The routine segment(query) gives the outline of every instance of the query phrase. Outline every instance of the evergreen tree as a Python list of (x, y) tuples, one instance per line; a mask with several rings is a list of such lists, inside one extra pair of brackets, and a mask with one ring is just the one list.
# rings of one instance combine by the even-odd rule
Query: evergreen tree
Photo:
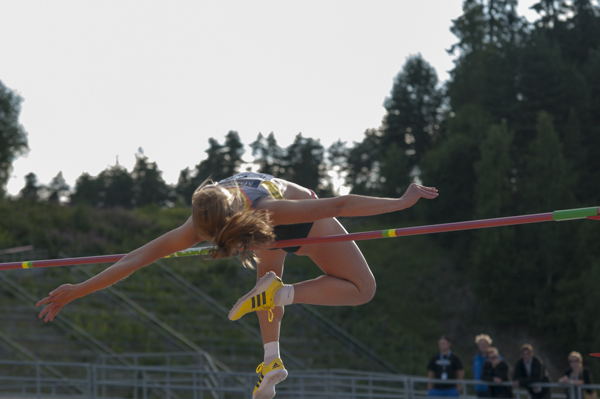
[[(573, 250), (576, 246), (573, 240), (575, 233), (572, 225), (564, 224), (559, 226), (548, 224), (535, 226), (517, 227), (520, 248), (515, 259), (515, 265), (530, 288), (524, 303), (529, 309), (529, 316), (536, 321), (536, 327), (543, 329), (552, 329), (551, 314), (556, 303), (556, 284), (564, 274), (566, 265), (574, 255)], [(521, 213), (537, 213), (570, 208), (575, 204), (573, 193), (573, 183), (569, 169), (564, 157), (562, 145), (556, 132), (550, 115), (543, 111), (539, 114), (536, 128), (537, 136), (530, 144), (524, 167), (517, 179), (518, 207)]]
[(185, 169), (181, 170), (178, 179), (175, 189), (175, 192), (179, 201), (183, 204), (190, 205), (192, 195), (195, 189), (192, 182), (193, 178), (190, 170), (187, 166)]
[[(331, 145), (327, 150), (327, 159), (330, 165), (330, 170), (334, 172), (337, 177), (338, 183), (344, 181), (347, 174), (349, 164), (348, 163), (349, 153), (350, 149), (347, 147), (346, 142), (339, 140)], [(339, 195), (339, 189), (337, 193)]]
[(319, 141), (311, 138), (305, 138), (299, 133), (292, 144), (286, 148), (286, 155), (284, 159), (285, 165), (285, 170), (282, 177), (285, 179), (314, 190), (319, 197), (330, 196), (333, 194), (333, 190), (324, 160), (325, 156), (325, 152), (324, 148)]
[(104, 189), (101, 185), (99, 180), (91, 176), (87, 173), (83, 173), (76, 181), (74, 191), (70, 196), (70, 203), (75, 205), (86, 204), (96, 207), (100, 206), (101, 202), (101, 198), (104, 194)]
[(600, 8), (594, 6), (590, 0), (572, 0), (570, 4), (565, 4), (562, 12), (563, 16), (563, 21), (559, 21), (559, 29), (548, 29), (547, 35), (560, 44), (561, 51), (569, 63), (580, 69), (587, 61), (590, 49), (591, 50), (600, 48)]
[[(590, 122), (587, 127), (581, 129), (581, 142), (587, 153), (581, 155), (585, 162), (585, 167), (580, 170), (580, 189), (582, 204), (593, 204), (600, 203), (600, 193), (597, 189), (597, 182), (600, 181), (600, 158), (596, 153), (598, 148), (600, 148), (600, 112), (590, 112)], [(583, 69), (587, 87), (590, 95), (589, 100), (591, 105), (597, 110), (600, 103), (600, 69), (600, 48), (598, 49), (589, 51), (589, 56)]]
[(23, 127), (19, 122), (22, 98), (9, 89), (0, 80), (0, 197), (4, 197), (5, 186), (10, 176), (13, 161), (20, 155), (28, 150), (27, 135)]
[(134, 204), (139, 207), (151, 204), (156, 204), (163, 207), (167, 202), (169, 198), (169, 188), (162, 177), (162, 173), (158, 168), (155, 162), (148, 162), (148, 158), (141, 154), (136, 154), (136, 163), (132, 172), (134, 197)]
[(363, 141), (359, 142), (355, 142), (353, 147), (349, 150), (347, 159), (348, 167), (345, 179), (346, 184), (351, 187), (351, 193), (358, 194), (378, 195), (381, 190), (380, 168), (382, 152), (382, 132), (377, 129), (369, 129), (365, 131)]
[(380, 158), (393, 143), (406, 152), (409, 170), (418, 165), (420, 159), (424, 154), (440, 136), (442, 93), (437, 87), (438, 79), (435, 69), (419, 54), (408, 58), (400, 73), (396, 76), (390, 97), (386, 98), (384, 105), (387, 111), (383, 121)]
[(70, 188), (63, 176), (61, 170), (51, 181), (47, 189), (48, 191), (48, 201), (52, 203), (59, 204), (61, 197), (65, 197), (69, 194)]
[(222, 172), (222, 166), (226, 163), (224, 156), (225, 146), (221, 144), (214, 138), (209, 138), (209, 148), (205, 151), (208, 155), (207, 159), (200, 162), (195, 168), (195, 173), (192, 182), (196, 187), (201, 184), (205, 180), (210, 178), (216, 181), (229, 176)]
[(536, 137), (529, 146), (529, 153), (526, 159), (526, 168), (518, 179), (518, 184), (521, 212), (536, 212), (541, 208), (550, 210), (567, 208), (574, 204), (573, 191), (573, 183), (568, 165), (564, 157), (563, 146), (555, 129), (552, 117), (547, 112), (541, 111), (538, 116), (536, 127)]
[(574, 108), (571, 108), (569, 114), (566, 126), (563, 130), (564, 133), (561, 141), (564, 143), (564, 155), (568, 165), (568, 167), (572, 174), (571, 179), (572, 179), (576, 198), (582, 200), (585, 196), (585, 192), (582, 191), (582, 187), (579, 183), (581, 176), (585, 169), (585, 161), (587, 157), (587, 151), (582, 144), (582, 136), (580, 123), (577, 113)]
[(255, 163), (259, 165), (258, 171), (261, 173), (266, 173), (278, 177), (282, 175), (284, 167), (283, 164), (283, 159), (285, 155), (285, 151), (278, 144), (272, 131), (266, 139), (260, 132), (257, 137), (257, 139), (249, 145), (252, 149), (252, 154), (255, 159)]
[(100, 189), (99, 194), (100, 202), (100, 206), (107, 208), (119, 207), (128, 208), (132, 208), (134, 203), (134, 181), (132, 175), (122, 166), (117, 164), (106, 169), (99, 174), (97, 178)]
[[(564, 62), (559, 45), (547, 38), (543, 31), (537, 30), (532, 33), (526, 42), (523, 52), (519, 91), (521, 100), (519, 104), (519, 111), (515, 128), (517, 134), (515, 138), (517, 147), (521, 155), (525, 156), (529, 143), (536, 135), (536, 122), (540, 111), (545, 110), (551, 114), (558, 129), (563, 131), (567, 123), (570, 108), (574, 108), (579, 116), (584, 117), (588, 115), (587, 106), (587, 91), (583, 77), (578, 71)], [(569, 103), (569, 107), (564, 105)], [(585, 122), (580, 117), (580, 121)]]
[(451, 54), (460, 49), (460, 56), (464, 57), (474, 52), (484, 50), (487, 27), (487, 23), (484, 9), (484, 5), (476, 0), (465, 0), (463, 3), (463, 14), (457, 19), (452, 21), (453, 25), (450, 29), (453, 34), (458, 38), (459, 42), (455, 44), (448, 50)]
[(392, 143), (386, 150), (381, 163), (380, 175), (381, 183), (381, 193), (383, 196), (394, 197), (400, 197), (408, 187), (412, 181), (409, 171), (408, 162), (409, 162), (404, 149), (403, 149), (395, 143)]
[(421, 179), (424, 184), (435, 185), (440, 191), (441, 195), (432, 202), (428, 202), (421, 207), (428, 221), (433, 223), (450, 222), (461, 220), (470, 220), (473, 216), (474, 202), (475, 174), (474, 165), (480, 158), (479, 147), (491, 125), (492, 116), (480, 105), (469, 104), (464, 106), (457, 112), (449, 115), (448, 120), (446, 137), (438, 143), (436, 147), (426, 154), (421, 164)]
[[(473, 287), (480, 302), (486, 311), (488, 322), (508, 323), (526, 320), (526, 314), (520, 306), (521, 296), (528, 290), (521, 285), (528, 283), (519, 280), (519, 271), (514, 266), (514, 252), (507, 249), (516, 247), (514, 227), (504, 227), (502, 228), (484, 229), (475, 233), (471, 250), (472, 258), (471, 274), (473, 278)], [(502, 217), (509, 215), (513, 212), (513, 201), (514, 189), (511, 179), (512, 161), (510, 157), (512, 134), (508, 132), (506, 124), (492, 126), (488, 129), (486, 139), (478, 146), (482, 157), (474, 165), (476, 175), (474, 216), (478, 219)]]
[(206, 151), (208, 155), (207, 159), (200, 162), (191, 173), (187, 168), (180, 172), (178, 183), (175, 190), (178, 194), (180, 199), (186, 204), (191, 204), (191, 199), (194, 192), (199, 185), (209, 178), (216, 181), (226, 178), (239, 172), (239, 168), (242, 162), (242, 156), (244, 152), (238, 133), (234, 131), (231, 131), (226, 135), (225, 144), (220, 144), (215, 138), (209, 138), (209, 147)]
[(559, 25), (560, 18), (566, 14), (569, 11), (566, 0), (541, 0), (530, 7), (540, 15), (540, 21), (543, 27), (547, 29), (557, 28), (560, 24)]
[(239, 172), (240, 167), (242, 163), (242, 157), (244, 153), (244, 146), (241, 142), (239, 135), (237, 131), (229, 131), (226, 136), (223, 151), (223, 157), (224, 161), (221, 172), (223, 176), (228, 177), (234, 175)]
[(521, 42), (526, 34), (526, 21), (515, 14), (516, 0), (490, 0), (486, 2), (478, 0), (466, 0), (463, 5), (464, 14), (453, 22), (451, 30), (459, 40), (448, 52), (452, 53), (459, 52), (454, 68), (451, 72), (452, 79), (447, 83), (447, 92), (452, 110), (457, 113), (466, 105), (480, 105), (493, 117), (494, 124), (505, 120), (512, 121), (518, 114), (518, 84)]
[(23, 189), (19, 193), (19, 197), (25, 199), (37, 201), (39, 198), (39, 192), (41, 187), (38, 184), (37, 176), (31, 172), (25, 176), (26, 183)]

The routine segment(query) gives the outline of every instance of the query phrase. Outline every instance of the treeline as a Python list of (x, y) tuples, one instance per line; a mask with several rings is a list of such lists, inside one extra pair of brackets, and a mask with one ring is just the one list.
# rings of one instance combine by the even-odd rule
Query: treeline
[[(438, 187), (441, 197), (394, 217), (437, 223), (533, 213), (599, 205), (600, 158), (593, 152), (600, 144), (600, 9), (591, 0), (543, 0), (533, 5), (540, 17), (533, 25), (516, 13), (517, 0), (464, 0), (463, 13), (450, 28), (459, 41), (448, 51), (457, 57), (449, 81), (440, 87), (435, 69), (420, 55), (410, 57), (397, 75), (390, 95), (385, 101), (386, 114), (380, 127), (367, 130), (361, 142), (349, 144), (340, 141), (325, 150), (318, 140), (300, 136), (287, 148), (278, 147), (274, 134), (259, 137), (250, 145), (258, 171), (270, 173), (318, 190), (321, 196), (333, 195), (330, 173), (338, 173), (353, 193), (398, 197), (413, 180)], [(600, 273), (600, 226), (594, 222), (558, 223), (439, 235), (439, 245), (451, 252), (455, 262), (468, 278), (480, 306), (482, 320), (499, 325), (525, 325), (556, 340), (558, 345), (571, 345), (583, 352), (600, 346), (600, 324), (593, 316), (600, 295), (593, 285)], [(81, 175), (70, 197), (71, 203), (87, 203), (101, 208), (188, 203), (194, 188), (209, 175), (218, 180), (240, 170), (243, 147), (236, 132), (228, 132), (224, 143), (209, 139), (208, 158), (191, 169), (183, 170), (175, 187), (170, 187), (163, 182), (157, 165), (140, 155), (131, 174), (117, 165), (96, 176)], [(29, 182), (20, 195), (36, 199), (35, 185)], [(59, 182), (50, 186), (47, 198), (60, 197)]]
[[(193, 168), (186, 168), (180, 172), (176, 185), (167, 185), (156, 162), (152, 162), (141, 152), (137, 153), (135, 166), (131, 172), (119, 164), (109, 167), (95, 177), (84, 172), (77, 180), (72, 191), (60, 172), (48, 185), (39, 184), (35, 173), (27, 174), (25, 186), (19, 193), (18, 198), (59, 203), (64, 202), (74, 205), (85, 204), (107, 209), (118, 207), (129, 209), (154, 204), (162, 207), (177, 205), (190, 205), (193, 192), (207, 177), (216, 180), (228, 177), (242, 170), (252, 169), (296, 182), (307, 187), (313, 187), (319, 196), (333, 196), (332, 178), (327, 172), (334, 169), (331, 158), (327, 158), (327, 151), (318, 140), (297, 135), (293, 143), (286, 148), (279, 147), (273, 133), (265, 137), (259, 133), (257, 138), (250, 146), (255, 160), (253, 165), (245, 164), (242, 158), (245, 152), (244, 147), (236, 131), (231, 131), (226, 134), (224, 144), (213, 138), (209, 139), (208, 157)], [(335, 149), (342, 144), (338, 143), (331, 147)]]

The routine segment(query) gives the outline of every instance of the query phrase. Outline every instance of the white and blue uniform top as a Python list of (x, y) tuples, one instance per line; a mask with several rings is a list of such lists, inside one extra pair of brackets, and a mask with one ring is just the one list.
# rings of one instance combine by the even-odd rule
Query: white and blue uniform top
[(243, 172), (222, 180), (217, 183), (224, 188), (230, 190), (238, 189), (242, 194), (247, 209), (254, 209), (258, 202), (264, 198), (270, 196), (277, 200), (285, 199), (283, 195), (283, 188), (272, 175), (252, 172)]

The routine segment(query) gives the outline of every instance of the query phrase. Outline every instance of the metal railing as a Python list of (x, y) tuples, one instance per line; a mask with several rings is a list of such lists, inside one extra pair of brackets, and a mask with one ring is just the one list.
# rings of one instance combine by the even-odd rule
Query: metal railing
[[(199, 399), (211, 398), (226, 399), (250, 399), (257, 374), (208, 370), (199, 364), (160, 366), (137, 365), (129, 366), (92, 363), (32, 362), (0, 361), (0, 397), (39, 399), (78, 398), (109, 399), (123, 398), (144, 399), (164, 398)], [(420, 399), (428, 396), (427, 384), (439, 382), (428, 378), (387, 373), (359, 372), (344, 370), (315, 370), (310, 372), (302, 371), (292, 371), (287, 379), (277, 386), (277, 398), (282, 399), (318, 399), (333, 398), (362, 399), (386, 398), (393, 399)], [(600, 389), (600, 385), (585, 385), (579, 386), (555, 383), (539, 383), (531, 385), (551, 388), (553, 399), (582, 398), (582, 389)], [(462, 387), (461, 398), (475, 398), (474, 385), (512, 386), (511, 381), (499, 384), (476, 380), (444, 380), (445, 384), (457, 384)], [(513, 397), (517, 399), (529, 398), (527, 392), (522, 388), (513, 390)], [(59, 376), (47, 372), (49, 367), (61, 371)]]

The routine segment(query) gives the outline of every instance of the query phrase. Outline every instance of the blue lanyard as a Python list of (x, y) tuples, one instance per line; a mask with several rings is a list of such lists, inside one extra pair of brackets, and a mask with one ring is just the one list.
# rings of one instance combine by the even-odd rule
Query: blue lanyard
[[(446, 359), (440, 351), (440, 359), (442, 364), (443, 370), (444, 373), (446, 370)], [(450, 362), (450, 358), (452, 353), (450, 349), (447, 356), (448, 363)]]

